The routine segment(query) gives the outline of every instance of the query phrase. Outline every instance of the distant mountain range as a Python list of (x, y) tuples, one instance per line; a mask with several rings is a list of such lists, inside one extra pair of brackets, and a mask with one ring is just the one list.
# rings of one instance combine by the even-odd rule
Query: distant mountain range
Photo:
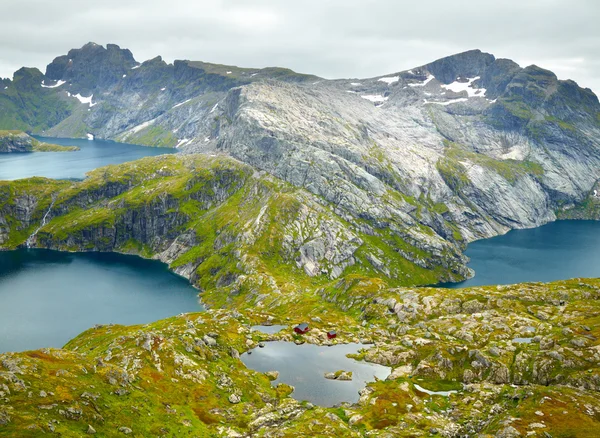
[[(138, 64), (130, 51), (111, 44), (104, 47), (92, 42), (55, 59), (44, 72), (26, 67), (16, 72), (13, 81), (3, 80), (0, 87), (0, 129), (21, 129), (48, 136), (83, 137), (92, 133), (95, 137), (145, 145), (178, 147), (182, 152), (223, 153), (310, 192), (333, 206), (337, 214), (346, 219), (365, 220), (379, 228), (390, 228), (405, 241), (434, 255), (435, 263), (454, 258), (447, 266), (463, 263), (458, 255), (465, 242), (502, 233), (510, 229), (537, 226), (577, 210), (577, 217), (587, 217), (581, 206), (600, 177), (600, 105), (594, 93), (536, 66), (522, 68), (512, 61), (475, 50), (447, 57), (410, 70), (367, 79), (328, 80), (279, 68), (252, 69), (190, 61), (165, 62), (159, 57)], [(413, 252), (405, 257), (426, 267), (430, 265)], [(422, 226), (434, 234), (423, 233)]]

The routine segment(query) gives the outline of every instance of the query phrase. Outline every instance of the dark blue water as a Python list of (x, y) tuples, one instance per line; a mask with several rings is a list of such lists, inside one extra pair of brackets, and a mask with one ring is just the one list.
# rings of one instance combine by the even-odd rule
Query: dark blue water
[(0, 352), (19, 351), (44, 347), (60, 347), (81, 332), (97, 324), (135, 324), (148, 323), (185, 312), (199, 311), (203, 309), (198, 300), (197, 291), (184, 279), (168, 271), (166, 265), (156, 261), (146, 260), (133, 256), (109, 253), (68, 253), (36, 249), (0, 252)]
[(36, 136), (40, 140), (49, 143), (67, 146), (78, 146), (82, 150), (71, 152), (44, 152), (22, 153), (0, 154), (0, 180), (12, 180), (36, 176), (40, 176), (57, 179), (81, 179), (85, 177), (85, 173), (97, 168), (111, 164), (118, 164), (138, 159), (143, 157), (174, 153), (176, 149), (166, 148), (156, 148), (99, 140), (49, 138)]
[(504, 235), (471, 243), (465, 253), (471, 260), (468, 266), (475, 270), (475, 277), (463, 282), (452, 284), (445, 284), (440, 286), (454, 288), (485, 285), (504, 284), (511, 284), (523, 282), (546, 282), (581, 277), (600, 277), (600, 221), (559, 221), (533, 229), (511, 231)]

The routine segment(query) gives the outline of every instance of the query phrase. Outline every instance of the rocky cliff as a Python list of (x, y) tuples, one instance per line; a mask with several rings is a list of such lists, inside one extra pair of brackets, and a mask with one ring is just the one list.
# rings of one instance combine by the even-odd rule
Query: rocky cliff
[[(23, 107), (10, 107), (16, 120), (48, 135), (84, 137), (88, 132), (104, 138), (149, 145), (174, 146), (187, 153), (218, 151), (304, 189), (336, 206), (336, 212), (345, 218), (356, 217), (401, 230), (405, 239), (415, 240), (414, 229), (424, 225), (443, 239), (460, 243), (503, 233), (513, 228), (534, 227), (556, 219), (556, 211), (571, 208), (587, 197), (600, 175), (600, 105), (595, 94), (571, 81), (559, 81), (553, 73), (535, 66), (522, 68), (514, 62), (475, 50), (456, 55), (405, 71), (369, 79), (327, 80), (278, 68), (251, 69), (189, 61), (164, 62), (160, 57), (139, 64), (128, 51), (116, 46), (87, 45), (53, 61), (45, 73), (24, 69), (0, 93), (0, 105), (12, 105), (18, 95)], [(53, 107), (44, 120), (29, 117), (30, 102)]]
[(310, 289), (333, 286), (341, 277), (351, 275), (368, 280), (380, 277), (391, 285), (432, 283), (462, 279), (469, 274), (460, 246), (445, 240), (425, 226), (415, 224), (413, 229), (407, 231), (391, 223), (381, 224), (372, 219), (340, 213), (337, 208), (311, 193), (224, 156), (188, 155), (170, 155), (150, 158), (95, 170), (82, 182), (59, 181), (37, 178), (0, 183), (0, 245), (5, 248), (13, 248), (27, 243), (33, 246), (66, 250), (121, 251), (159, 259), (204, 291), (206, 300), (210, 300), (208, 291), (215, 291), (214, 302), (219, 303), (243, 293), (251, 293), (244, 299), (260, 301), (261, 292), (277, 292), (283, 302), (294, 298), (286, 293), (308, 288), (303, 283), (312, 278)]

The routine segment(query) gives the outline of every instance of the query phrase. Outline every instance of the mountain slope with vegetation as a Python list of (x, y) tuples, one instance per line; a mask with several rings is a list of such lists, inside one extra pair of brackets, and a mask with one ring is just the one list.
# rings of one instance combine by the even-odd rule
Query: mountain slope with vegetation
[[(138, 64), (131, 52), (114, 45), (102, 46), (91, 43), (55, 59), (43, 73), (31, 69), (21, 71), (0, 90), (0, 104), (19, 98), (23, 105), (2, 112), (27, 123), (27, 130), (52, 136), (85, 137), (88, 132), (102, 138), (147, 145), (177, 147), (184, 152), (223, 153), (301, 188), (337, 206), (340, 214), (380, 222), (401, 221), (404, 228), (416, 223), (432, 229), (443, 239), (458, 242), (490, 237), (512, 229), (538, 226), (556, 219), (556, 210), (570, 208), (584, 200), (600, 177), (600, 104), (595, 94), (571, 81), (558, 80), (554, 73), (535, 66), (523, 68), (511, 61), (475, 50), (452, 56), (409, 70), (369, 79), (327, 80), (278, 68), (252, 69), (190, 61), (165, 62), (159, 57)], [(398, 192), (403, 200), (391, 210), (379, 202), (386, 193)], [(47, 109), (31, 119), (30, 104)], [(0, 121), (0, 128), (15, 129), (16, 120)]]
[[(23, 68), (0, 86), (0, 127), (54, 136), (97, 137), (148, 145), (179, 147), (181, 153), (95, 169), (83, 182), (37, 178), (0, 182), (0, 249), (26, 246), (68, 251), (116, 251), (160, 260), (197, 287), (209, 310), (134, 327), (106, 326), (90, 329), (62, 348), (0, 355), (0, 436), (38, 436), (43, 433), (110, 436), (397, 436), (594, 436), (600, 420), (599, 319), (600, 282), (594, 279), (453, 290), (416, 287), (463, 279), (471, 275), (462, 252), (467, 242), (563, 218), (598, 218), (600, 166), (600, 105), (595, 94), (534, 65), (524, 68), (476, 49), (406, 71), (369, 79), (327, 80), (278, 68), (251, 69), (189, 61), (164, 62), (160, 57), (139, 64), (127, 49), (90, 43), (54, 60), (45, 72)], [(326, 409), (291, 399), (288, 385), (271, 386), (269, 376), (246, 369), (238, 356), (263, 341), (278, 339), (319, 344), (360, 341), (371, 347), (356, 358), (393, 367), (390, 378), (368, 385), (357, 403)], [(290, 324), (311, 320), (312, 331), (300, 338), (289, 329), (270, 336), (249, 331), (254, 323)], [(34, 147), (27, 134), (9, 132), (0, 137), (9, 151)], [(326, 332), (333, 327), (339, 331), (336, 341), (327, 340)], [(447, 397), (426, 391), (458, 391)]]

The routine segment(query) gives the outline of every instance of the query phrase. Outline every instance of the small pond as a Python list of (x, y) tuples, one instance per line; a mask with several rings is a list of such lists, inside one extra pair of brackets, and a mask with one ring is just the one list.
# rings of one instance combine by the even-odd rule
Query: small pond
[[(359, 344), (339, 344), (331, 346), (320, 346), (306, 343), (298, 346), (292, 342), (276, 341), (265, 343), (265, 347), (252, 350), (252, 354), (245, 353), (240, 357), (247, 367), (260, 372), (279, 371), (280, 377), (272, 383), (275, 385), (281, 382), (294, 386), (295, 390), (292, 395), (296, 400), (306, 400), (321, 406), (333, 406), (342, 402), (357, 402), (359, 398), (358, 391), (365, 387), (367, 382), (372, 382), (376, 377), (383, 380), (390, 374), (390, 367), (350, 359), (345, 355), (356, 352), (370, 346)], [(334, 372), (339, 370), (352, 371), (354, 378), (350, 381), (329, 380), (324, 378), (325, 372)]]

